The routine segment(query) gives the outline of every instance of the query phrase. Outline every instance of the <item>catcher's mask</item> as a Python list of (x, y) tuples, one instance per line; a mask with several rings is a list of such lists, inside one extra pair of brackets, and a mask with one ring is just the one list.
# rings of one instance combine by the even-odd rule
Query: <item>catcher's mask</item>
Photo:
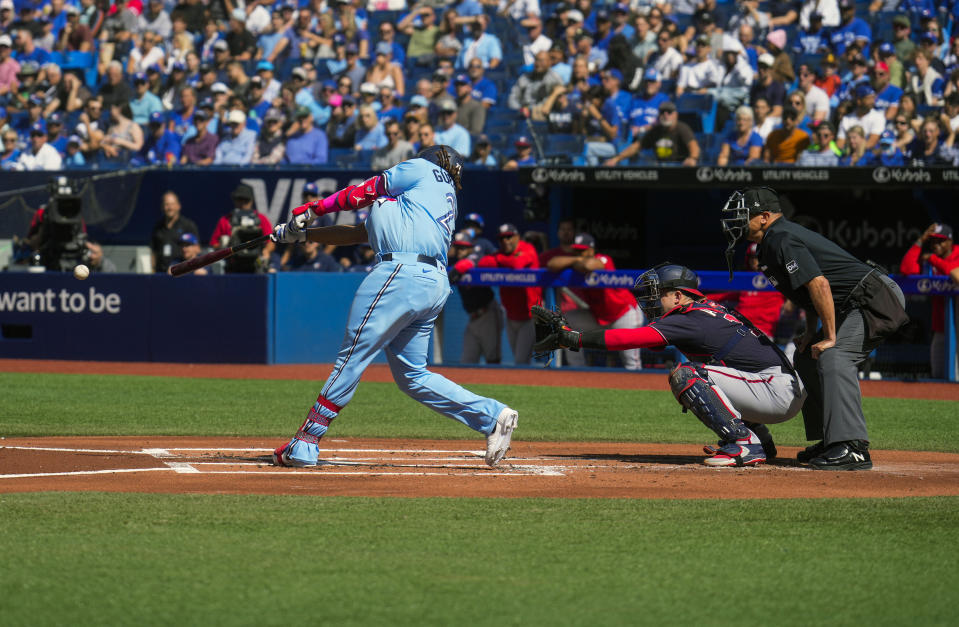
[(752, 187), (736, 191), (730, 196), (722, 210), (721, 225), (728, 244), (725, 255), (731, 281), (734, 275), (733, 264), (736, 243), (748, 234), (748, 221), (754, 216), (764, 211), (775, 213), (781, 212), (778, 194), (772, 189), (768, 187)]
[(456, 150), (449, 146), (445, 145), (434, 145), (423, 149), (415, 156), (429, 161), (443, 168), (453, 179), (455, 187), (458, 191), (461, 187), (461, 177), (464, 159)]
[(704, 296), (699, 289), (700, 280), (697, 274), (688, 268), (680, 265), (671, 264), (667, 262), (656, 266), (641, 275), (637, 280), (634, 286), (633, 291), (642, 310), (649, 319), (658, 318), (664, 314), (661, 298), (665, 293), (675, 290), (680, 290), (694, 297), (703, 298)]

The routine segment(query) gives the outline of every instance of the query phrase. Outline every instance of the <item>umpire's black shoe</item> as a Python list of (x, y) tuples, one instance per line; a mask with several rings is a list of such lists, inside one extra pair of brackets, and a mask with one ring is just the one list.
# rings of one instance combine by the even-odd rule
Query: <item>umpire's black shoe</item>
[(813, 459), (818, 457), (824, 453), (827, 448), (824, 441), (821, 441), (807, 447), (803, 450), (797, 453), (797, 460), (800, 462), (808, 462)]
[(871, 470), (873, 466), (868, 450), (868, 442), (857, 440), (841, 442), (831, 445), (823, 454), (809, 461), (813, 469), (822, 470)]

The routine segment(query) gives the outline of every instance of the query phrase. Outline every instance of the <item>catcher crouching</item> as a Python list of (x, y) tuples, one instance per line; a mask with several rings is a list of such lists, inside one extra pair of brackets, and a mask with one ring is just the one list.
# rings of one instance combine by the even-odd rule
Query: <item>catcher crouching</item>
[(791, 363), (774, 343), (739, 313), (709, 300), (699, 291), (699, 279), (693, 271), (681, 265), (661, 264), (641, 275), (634, 286), (637, 299), (651, 323), (644, 327), (632, 329), (602, 329), (580, 332), (570, 328), (562, 315), (537, 306), (532, 308), (537, 340), (533, 350), (540, 353), (562, 348), (575, 351), (584, 348), (618, 351), (634, 348), (661, 350), (670, 344), (680, 350), (690, 361), (677, 366), (669, 373), (669, 385), (679, 403), (719, 437), (718, 445), (703, 447), (708, 456), (704, 464), (717, 467), (758, 465), (776, 456), (776, 449), (767, 425), (784, 422), (799, 413), (807, 394)]

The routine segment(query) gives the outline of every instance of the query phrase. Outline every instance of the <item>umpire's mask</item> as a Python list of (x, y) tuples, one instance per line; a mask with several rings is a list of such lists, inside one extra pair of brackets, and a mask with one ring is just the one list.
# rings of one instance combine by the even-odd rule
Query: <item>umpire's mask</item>
[(728, 243), (725, 256), (729, 273), (730, 282), (734, 276), (733, 263), (736, 243), (748, 234), (748, 224), (751, 217), (763, 211), (777, 213), (781, 212), (778, 194), (772, 189), (768, 187), (753, 187), (736, 191), (730, 196), (722, 210), (721, 226)]

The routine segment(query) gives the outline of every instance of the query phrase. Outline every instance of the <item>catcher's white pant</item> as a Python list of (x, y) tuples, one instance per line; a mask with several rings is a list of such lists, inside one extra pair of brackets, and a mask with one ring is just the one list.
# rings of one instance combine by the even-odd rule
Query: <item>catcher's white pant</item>
[(464, 332), (461, 363), (478, 363), (480, 356), (484, 357), (487, 363), (499, 363), (501, 359), (501, 338), (504, 325), (504, 311), (502, 306), (494, 300), (480, 312), (472, 314)]
[(524, 321), (511, 320), (507, 319), (506, 324), (507, 338), (514, 356), (514, 360), (516, 364), (527, 364), (531, 361), (532, 353), (532, 349), (535, 339), (535, 328), (532, 319)]
[(746, 372), (726, 367), (709, 365), (705, 367), (709, 374), (710, 383), (720, 389), (732, 405), (732, 409), (745, 421), (766, 424), (781, 423), (795, 416), (801, 409), (807, 393), (799, 377), (786, 372), (779, 366), (768, 368), (759, 372)]
[[(587, 331), (602, 328), (590, 310), (581, 308), (564, 312), (571, 328), (581, 331)], [(644, 317), (639, 307), (633, 307), (606, 328), (616, 329), (627, 328), (637, 328), (644, 325)], [(628, 370), (639, 370), (642, 366), (639, 348), (619, 351), (623, 366)], [(585, 356), (584, 351), (573, 352), (568, 350), (564, 350), (564, 358), (566, 363), (572, 366), (585, 366)]]

